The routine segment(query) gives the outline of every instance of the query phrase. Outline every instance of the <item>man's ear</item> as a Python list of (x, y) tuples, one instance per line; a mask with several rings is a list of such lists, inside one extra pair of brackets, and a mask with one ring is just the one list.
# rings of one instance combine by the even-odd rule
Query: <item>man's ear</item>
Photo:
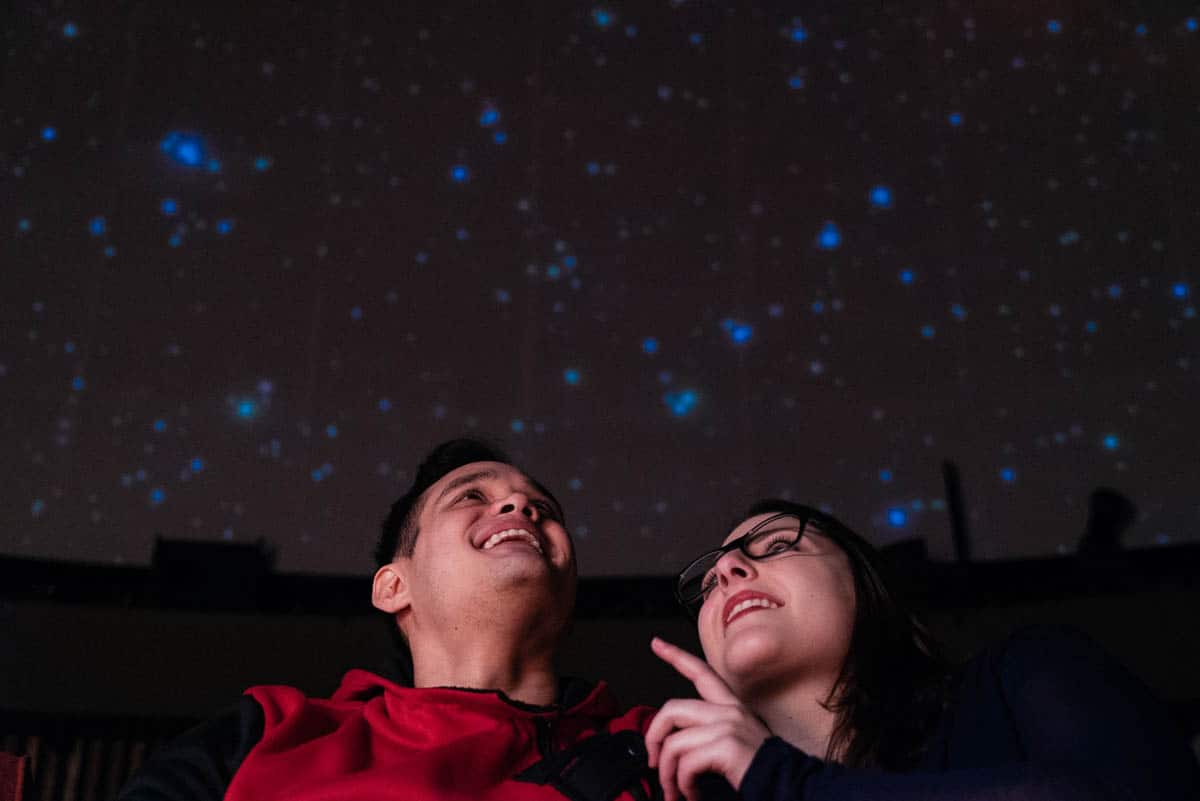
[(396, 614), (408, 608), (411, 603), (410, 591), (405, 572), (405, 566), (403, 562), (397, 561), (379, 568), (374, 576), (372, 590), (372, 604), (378, 609), (389, 614)]

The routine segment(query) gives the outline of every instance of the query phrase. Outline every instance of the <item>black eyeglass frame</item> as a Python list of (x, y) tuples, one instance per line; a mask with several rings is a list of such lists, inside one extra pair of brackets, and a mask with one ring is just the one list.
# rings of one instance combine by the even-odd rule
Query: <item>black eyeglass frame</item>
[(718, 548), (706, 552), (689, 562), (687, 566), (677, 574), (673, 589), (676, 600), (693, 618), (697, 617), (705, 595), (702, 582), (699, 592), (693, 593), (686, 598), (682, 590), (684, 577), (699, 563), (711, 559), (714, 567), (724, 555), (736, 549), (741, 551), (749, 560), (758, 561), (768, 558), (771, 554), (756, 556), (750, 553), (745, 546), (756, 535), (772, 523), (786, 517), (796, 518), (800, 522), (795, 540), (790, 543), (789, 548), (795, 546), (803, 537), (805, 532), (811, 523), (822, 534), (837, 542), (841, 540), (836, 533), (842, 525), (834, 518), (816, 509), (797, 505), (797, 510), (777, 513), (759, 523), (740, 537)]

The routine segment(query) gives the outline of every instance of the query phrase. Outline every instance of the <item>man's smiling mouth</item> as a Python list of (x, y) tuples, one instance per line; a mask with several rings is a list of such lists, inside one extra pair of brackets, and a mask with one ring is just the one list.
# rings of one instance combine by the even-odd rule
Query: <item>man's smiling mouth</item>
[(513, 528), (500, 531), (492, 535), (480, 546), (481, 550), (490, 550), (503, 542), (515, 540), (522, 541), (533, 547), (539, 554), (543, 553), (542, 545), (536, 537), (528, 531), (520, 529)]

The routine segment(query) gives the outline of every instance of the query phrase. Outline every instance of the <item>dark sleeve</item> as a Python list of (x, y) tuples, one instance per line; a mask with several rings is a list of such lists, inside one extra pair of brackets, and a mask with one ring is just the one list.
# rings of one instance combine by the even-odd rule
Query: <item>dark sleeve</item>
[(155, 752), (118, 795), (118, 801), (221, 801), (234, 774), (248, 753), (261, 738), (264, 726), (264, 717), (260, 705), (249, 696), (243, 696), (238, 703), (220, 714), (188, 731)]
[(1200, 798), (1200, 784), (1194, 759), (1162, 708), (1138, 680), (1083, 635), (1064, 629), (1035, 628), (1016, 636), (990, 657), (1002, 699), (1022, 747), (1023, 759), (982, 766), (902, 774), (850, 769), (809, 756), (777, 738), (769, 739), (758, 751), (742, 783), (741, 792), (748, 801), (849, 801), (854, 798), (886, 801), (1170, 801)]

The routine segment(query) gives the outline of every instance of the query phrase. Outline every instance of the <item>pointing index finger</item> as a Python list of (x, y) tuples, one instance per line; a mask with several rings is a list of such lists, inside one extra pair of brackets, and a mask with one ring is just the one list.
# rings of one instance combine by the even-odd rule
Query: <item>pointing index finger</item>
[(728, 686), (704, 660), (660, 638), (654, 637), (651, 643), (652, 649), (656, 655), (675, 669), (683, 676), (692, 682), (701, 698), (709, 702), (725, 704), (740, 703)]

